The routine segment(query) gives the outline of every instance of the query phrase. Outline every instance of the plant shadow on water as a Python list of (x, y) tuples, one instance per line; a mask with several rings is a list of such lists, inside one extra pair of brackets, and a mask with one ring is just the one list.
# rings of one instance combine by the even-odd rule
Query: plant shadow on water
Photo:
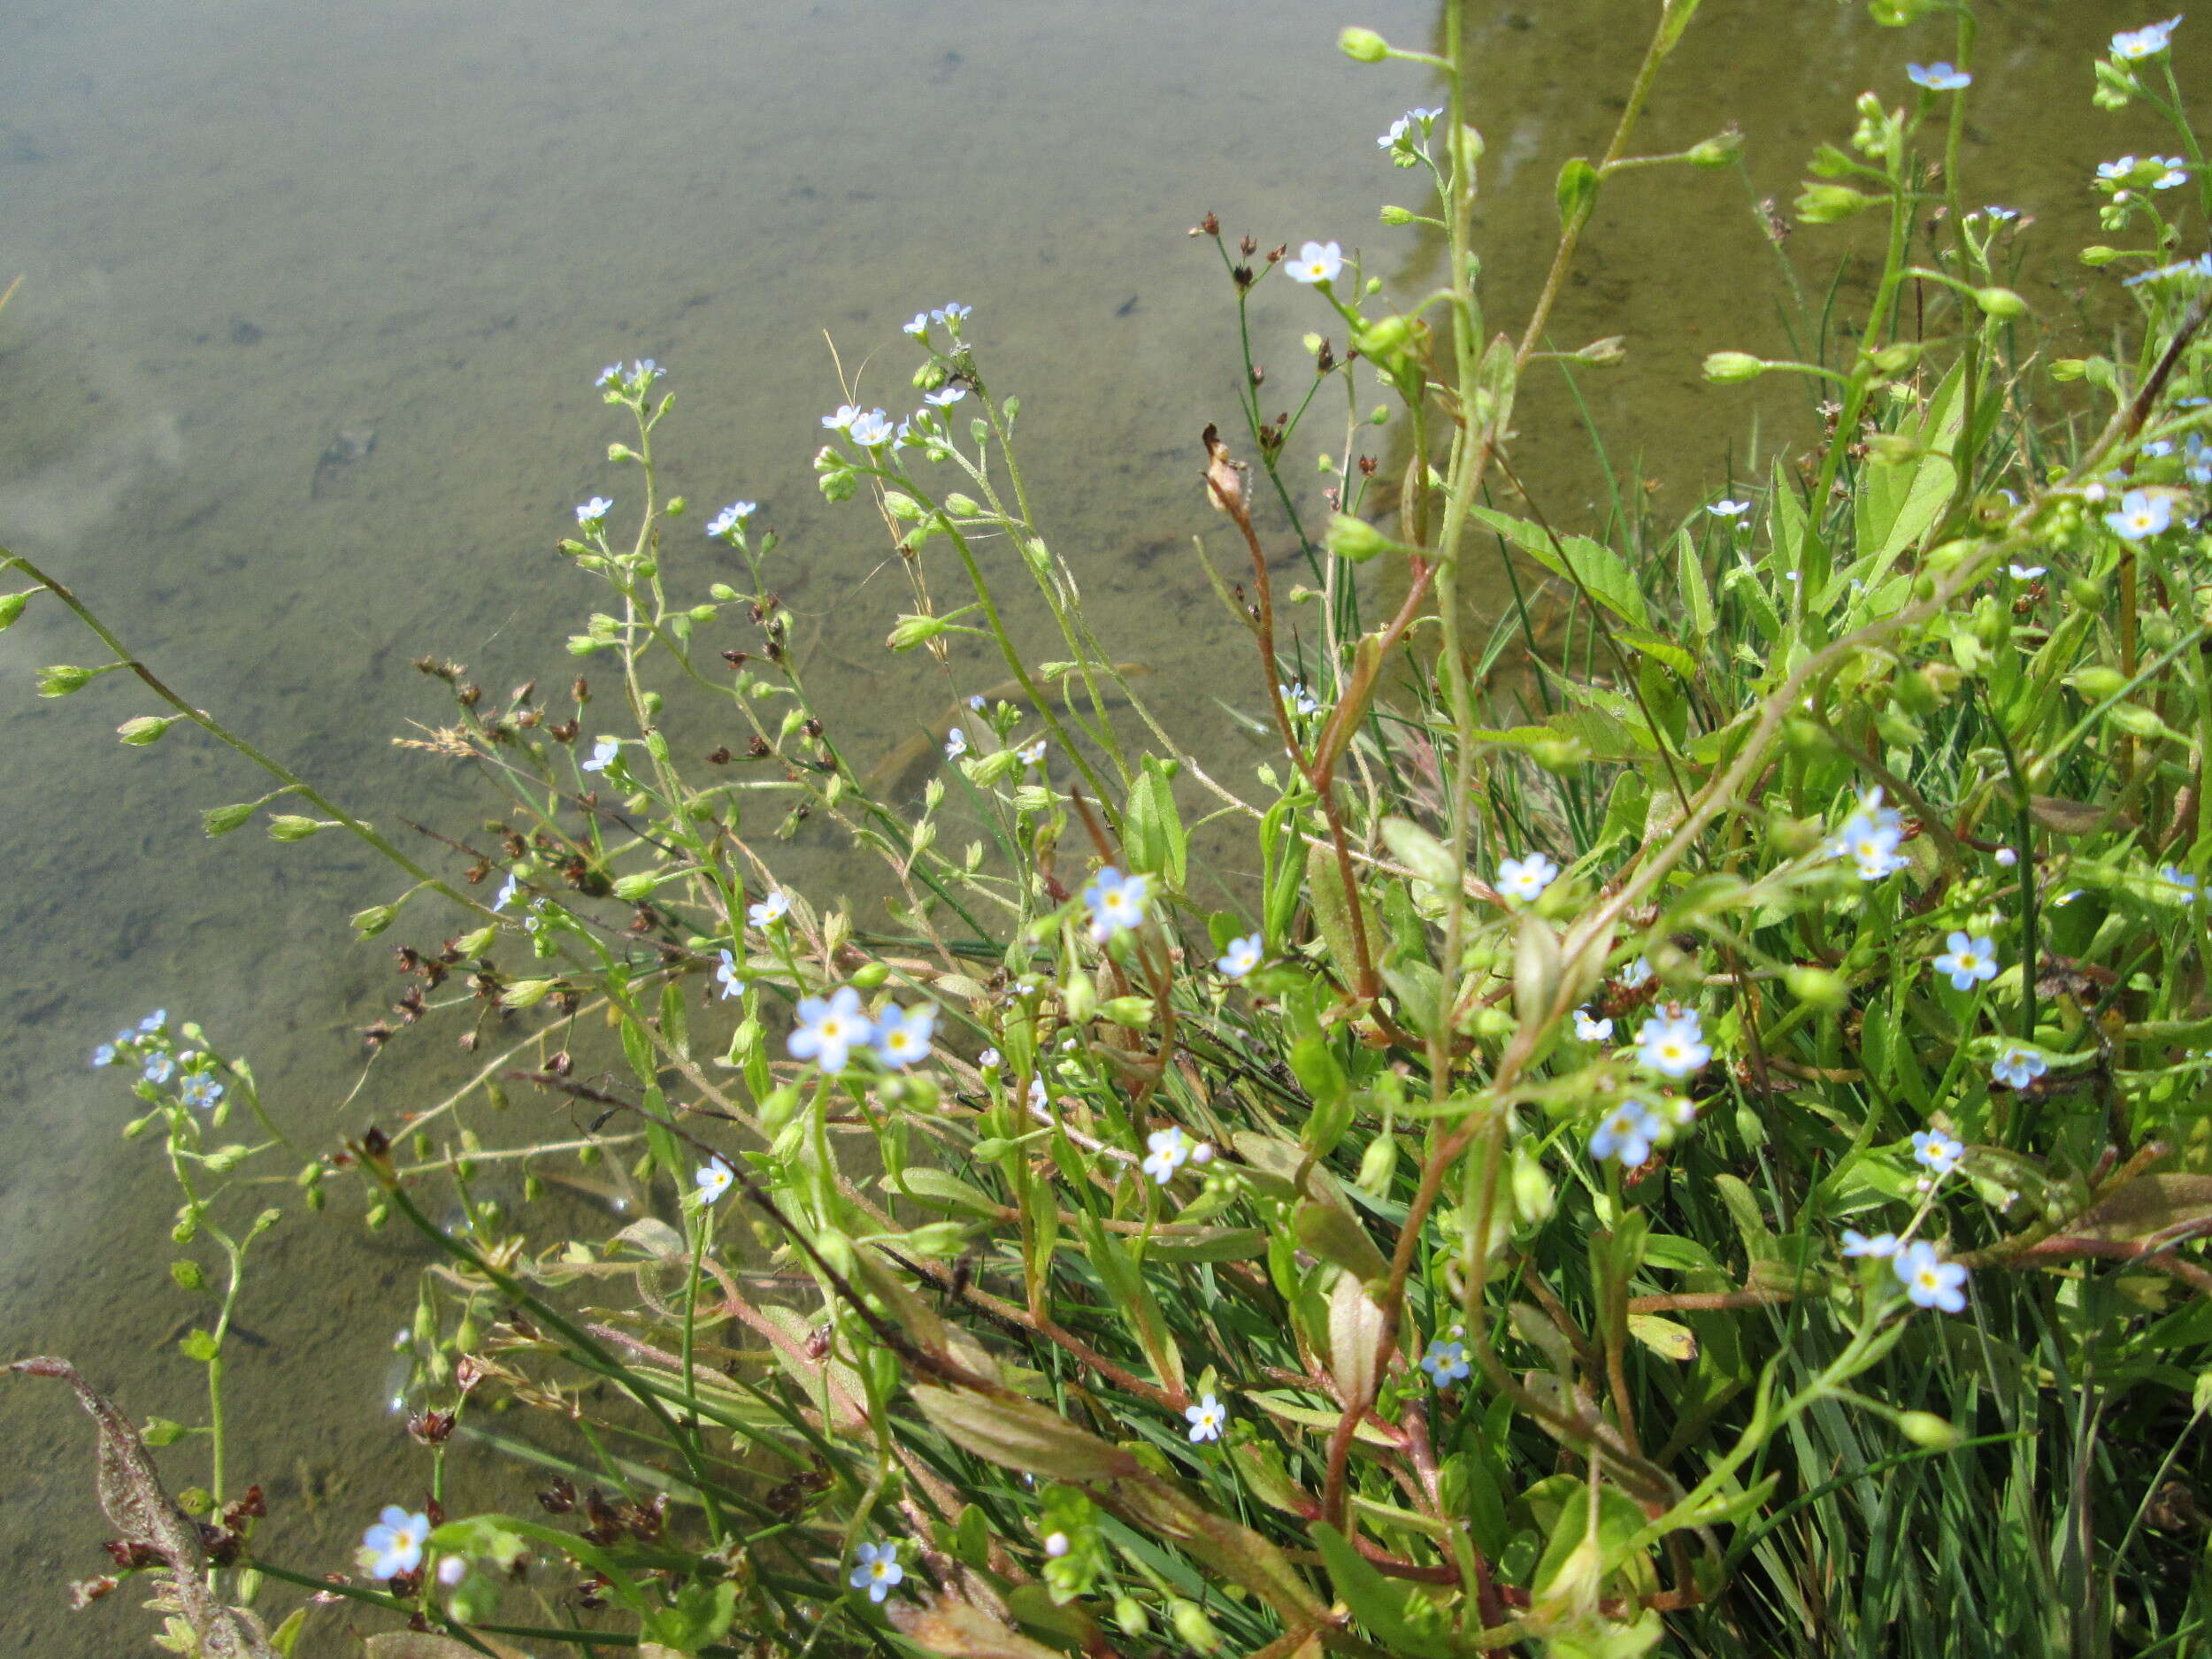
[[(1219, 267), (1183, 231), (1209, 208), (1269, 245), (1321, 234), (1399, 256), (1369, 216), (1386, 161), (1364, 147), (1414, 90), (1363, 79), (1329, 48), (1337, 12), (1293, 4), (1208, 40), (1159, 7), (1105, 5), (1050, 19), (978, 4), (771, 22), (679, 5), (611, 33), (592, 8), (353, 8), (341, 22), (289, 5), (86, 7), (13, 23), (0, 239), (29, 277), (0, 319), (0, 541), (64, 570), (167, 679), (353, 805), (461, 833), (481, 801), (438, 761), (388, 743), (407, 718), (442, 718), (408, 660), (453, 657), (491, 688), (566, 674), (557, 645), (583, 587), (546, 556), (575, 500), (630, 481), (591, 457), (602, 413), (586, 382), (603, 357), (655, 356), (674, 370), (669, 490), (704, 504), (757, 493), (785, 549), (772, 575), (846, 753), (891, 757), (1002, 671), (977, 651), (947, 673), (879, 649), (904, 594), (860, 515), (825, 508), (806, 470), (816, 411), (838, 402), (818, 328), (879, 387), (908, 306), (968, 299), (1002, 375), (1022, 387), (1040, 515), (1083, 580), (1087, 611), (1191, 745), (1240, 771), (1265, 751), (1220, 704), (1256, 710), (1247, 641), (1211, 598), (1188, 544), (1200, 533), (1226, 569), (1234, 551), (1201, 494), (1198, 429), (1233, 409), (1240, 365), (1221, 327)], [(310, 1148), (441, 1098), (470, 1072), (442, 1025), (395, 1039), (361, 1084), (359, 1028), (399, 993), (384, 942), (337, 949), (346, 913), (389, 896), (383, 871), (329, 837), (293, 851), (198, 837), (198, 810), (250, 793), (230, 757), (184, 740), (111, 755), (114, 720), (139, 711), (101, 689), (52, 705), (8, 699), (1, 1070), (0, 1200), (13, 1343), (70, 1355), (133, 1413), (181, 1409), (196, 1373), (172, 1348), (189, 1302), (157, 1286), (174, 1195), (154, 1161), (116, 1150), (116, 1091), (82, 1062), (98, 1035), (164, 1002), (257, 1059), (284, 1129)], [(1718, 345), (1783, 352), (1737, 296), (1773, 290), (1753, 198), (1793, 194), (1801, 157), (1862, 85), (1894, 88), (1896, 41), (1852, 9), (1807, 6), (1796, 29), (1757, 26), (1771, 8), (1711, 0), (1646, 130), (1652, 148), (1679, 147), (1740, 119), (1751, 176), (1671, 175), (1601, 208), (1555, 324), (1562, 346), (1625, 333), (1631, 357), (1580, 381), (1631, 495), (1686, 511), (1747, 410), (1694, 384), (1696, 359)], [(423, 1254), (416, 1240), (292, 1216), (262, 1244), (232, 1374), (235, 1467), (265, 1482), (295, 1560), (340, 1563), (376, 1508), (421, 1478), (380, 1386)], [(1496, 204), (1480, 230), (1496, 313), (1525, 311), (1555, 231), (1548, 190), (1513, 188), (1601, 143), (1613, 117), (1588, 91), (1627, 84), (1647, 5), (1468, 10)], [(2094, 212), (2077, 181), (2150, 130), (2087, 112), (2080, 81), (2109, 20), (2050, 5), (1993, 19), (1970, 165), (1995, 197), (2046, 219), (2060, 249)], [(0, 1394), (7, 1443), (63, 1448), (23, 1475), (4, 1525), (22, 1592), (9, 1620), (26, 1652), (113, 1652), (125, 1609), (68, 1615), (58, 1586), (97, 1565), (73, 1407), (16, 1386)], [(1563, 393), (1539, 387), (1524, 404), (1518, 471), (1555, 522), (1592, 529), (1617, 509)], [(1289, 382), (1307, 319), (1278, 282), (1254, 304), (1256, 352)], [(0, 672), (17, 683), (69, 653), (59, 617), (36, 611), (0, 639)], [(818, 902), (875, 879), (810, 836), (783, 872)], [(1801, 396), (1760, 388), (1767, 434), (1738, 477), (1809, 435)], [(512, 1476), (461, 1453), (453, 1476), (472, 1508), (516, 1501)], [(1399, 4), (1362, 19), (1412, 40), (1432, 31), (1431, 9)], [(2062, 318), (2079, 273), (2039, 266), (2038, 306)], [(1042, 608), (1015, 603), (1009, 623), (1041, 638)], [(517, 1102), (534, 1138), (556, 1108)]]

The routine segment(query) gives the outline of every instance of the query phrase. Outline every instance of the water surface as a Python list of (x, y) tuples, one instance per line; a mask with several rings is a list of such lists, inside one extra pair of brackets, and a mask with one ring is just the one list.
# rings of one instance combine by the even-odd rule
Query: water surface
[[(1256, 673), (1190, 558), (1190, 534), (1221, 535), (1197, 493), (1199, 427), (1233, 421), (1237, 359), (1225, 281), (1187, 228), (1209, 208), (1268, 245), (1335, 236), (1387, 274), (1420, 261), (1374, 209), (1410, 191), (1372, 137), (1432, 86), (1340, 58), (1333, 5), (943, 1), (790, 6), (664, 0), (622, 16), (573, 0), (305, 5), (296, 0), (73, 0), (13, 5), (0, 20), (0, 278), (26, 277), (0, 324), (0, 539), (64, 572), (172, 681), (374, 816), (465, 828), (484, 809), (458, 780), (388, 740), (441, 710), (412, 657), (458, 658), (489, 688), (572, 672), (558, 646), (592, 594), (550, 551), (584, 495), (635, 494), (603, 453), (617, 429), (590, 385), (605, 361), (650, 356), (671, 366), (680, 411), (663, 431), (668, 487), (710, 508), (747, 495), (787, 540), (780, 583), (855, 756), (888, 752), (956, 688), (1002, 677), (979, 657), (944, 677), (877, 646), (907, 595), (869, 512), (822, 507), (807, 463), (838, 391), (825, 330), (875, 401), (900, 407), (913, 358), (898, 326), (918, 307), (964, 300), (995, 383), (1021, 392), (1030, 480), (1116, 654), (1148, 662), (1160, 701), (1225, 767), (1256, 760), (1213, 700), (1249, 702)], [(146, 707), (119, 679), (51, 704), (30, 695), (35, 666), (87, 655), (83, 639), (41, 609), (1, 640), (0, 1250), (10, 1348), (73, 1355), (134, 1414), (193, 1417), (196, 1371), (168, 1346), (190, 1303), (165, 1283), (173, 1194), (149, 1148), (115, 1141), (129, 1102), (83, 1062), (93, 1042), (156, 1004), (196, 1018), (256, 1064), (287, 1126), (312, 1145), (434, 1100), (465, 1073), (448, 1026), (394, 1046), (362, 1086), (359, 1033), (399, 988), (384, 944), (351, 945), (342, 918), (394, 885), (349, 845), (202, 839), (198, 810), (263, 790), (235, 759), (188, 736), (123, 751), (111, 729)], [(1847, 135), (1854, 92), (1905, 96), (1901, 62), (1947, 54), (1940, 31), (1885, 32), (1829, 0), (1711, 0), (1653, 105), (1644, 148), (1677, 147), (1740, 121), (1751, 175), (1653, 173), (1604, 198), (1555, 325), (1561, 344), (1627, 333), (1631, 360), (1582, 384), (1630, 485), (1679, 513), (1802, 427), (1801, 396), (1711, 392), (1695, 379), (1706, 350), (1785, 349), (1756, 197), (1792, 195), (1811, 142)], [(332, 1567), (380, 1504), (413, 1494), (423, 1471), (383, 1404), (388, 1349), (418, 1258), (403, 1239), (363, 1235), (345, 1193), (325, 1218), (288, 1220), (266, 1243), (233, 1371), (242, 1425), (234, 1467), (270, 1489), (273, 1555)], [(1654, 7), (1646, 0), (1469, 8), (1493, 163), (1483, 228), (1494, 317), (1526, 303), (1549, 248), (1558, 162), (1601, 146)], [(2096, 160), (2164, 145), (2142, 117), (2091, 111), (2087, 57), (2131, 7), (2016, 4), (1986, 30), (1969, 158), (1987, 196), (2041, 217), (2039, 247), (2081, 228)], [(89, 1656), (135, 1641), (134, 1606), (66, 1614), (62, 1582), (98, 1571), (87, 1429), (60, 1398), (19, 1384), (0, 1391), (0, 1439), (59, 1455), (24, 1458), (0, 1524), (16, 1594), (7, 1623), (18, 1651)], [(1601, 515), (1610, 486), (1575, 441), (1572, 403), (1540, 388), (1524, 406), (1525, 473), (1563, 524)], [(1256, 349), (1287, 386), (1318, 308), (1277, 281), (1255, 303)], [(2047, 316), (2111, 283), (2055, 259), (2021, 284)], [(1415, 44), (1435, 33), (1433, 4), (1384, 0), (1356, 19)], [(850, 864), (817, 847), (793, 871), (820, 899), (856, 880)], [(1319, 425), (1301, 437), (1300, 468), (1345, 435)], [(1820, 273), (1816, 231), (1789, 248)]]

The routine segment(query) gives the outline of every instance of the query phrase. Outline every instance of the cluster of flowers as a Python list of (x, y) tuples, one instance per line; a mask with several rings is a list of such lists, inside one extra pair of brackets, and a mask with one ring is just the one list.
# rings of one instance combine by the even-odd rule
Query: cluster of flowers
[(177, 1094), (183, 1105), (211, 1111), (225, 1096), (225, 1086), (213, 1075), (212, 1063), (196, 1050), (173, 1051), (168, 1039), (166, 1010), (157, 1010), (136, 1025), (119, 1031), (111, 1041), (98, 1045), (91, 1057), (91, 1065), (101, 1068), (136, 1064), (143, 1083), (164, 1087), (182, 1072)]

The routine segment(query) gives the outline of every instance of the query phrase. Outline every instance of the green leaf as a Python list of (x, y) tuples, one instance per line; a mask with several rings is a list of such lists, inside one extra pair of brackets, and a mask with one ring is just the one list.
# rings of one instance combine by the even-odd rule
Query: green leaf
[(1408, 1620), (1406, 1610), (1409, 1592), (1393, 1584), (1358, 1553), (1339, 1531), (1325, 1523), (1316, 1523), (1310, 1532), (1322, 1555), (1337, 1595), (1387, 1653), (1413, 1659), (1451, 1659), (1457, 1648), (1448, 1639), (1422, 1632)]
[(1013, 1212), (972, 1185), (946, 1172), (926, 1167), (910, 1166), (898, 1175), (895, 1190), (934, 1208), (967, 1212), (992, 1220), (1005, 1220)]
[(1656, 1353), (1671, 1360), (1686, 1363), (1694, 1359), (1699, 1352), (1695, 1334), (1686, 1326), (1653, 1314), (1632, 1312), (1625, 1317), (1629, 1334)]
[(1555, 183), (1555, 197), (1563, 226), (1571, 228), (1586, 218), (1598, 190), (1599, 174), (1585, 157), (1575, 157), (1563, 165)]
[(1132, 870), (1162, 874), (1169, 887), (1179, 892), (1187, 882), (1187, 836), (1175, 804), (1171, 780), (1159, 758), (1148, 756), (1144, 758), (1143, 772), (1132, 787), (1124, 826), (1125, 849)]
[(1433, 834), (1404, 818), (1386, 817), (1379, 826), (1382, 838), (1393, 855), (1420, 879), (1440, 890), (1448, 891), (1456, 882), (1457, 868), (1448, 849)]
[(1638, 627), (1649, 627), (1650, 619), (1646, 602), (1629, 566), (1614, 552), (1587, 537), (1572, 534), (1555, 538), (1540, 526), (1479, 505), (1470, 510), (1474, 517), (1541, 566), (1586, 588), (1593, 599)]
[[(1316, 926), (1339, 976), (1348, 984), (1355, 984), (1358, 977), (1358, 957), (1351, 918), (1352, 913), (1334, 849), (1328, 842), (1317, 841), (1307, 843), (1305, 874)], [(1357, 895), (1370, 949), (1375, 949), (1384, 936), (1380, 918), (1363, 891)]]
[(1301, 1244), (1314, 1255), (1341, 1268), (1356, 1281), (1381, 1279), (1388, 1270), (1385, 1257), (1354, 1215), (1344, 1208), (1308, 1200), (1301, 1202), (1294, 1212), (1294, 1229)]
[(917, 1385), (910, 1390), (913, 1400), (932, 1425), (956, 1446), (985, 1460), (1017, 1471), (1055, 1479), (1085, 1481), (1137, 1474), (1142, 1467), (1133, 1455), (1079, 1428), (1043, 1407), (1025, 1401), (988, 1398), (931, 1385)]
[(1079, 1223), (1087, 1258), (1105, 1286), (1110, 1300), (1128, 1318), (1162, 1386), (1179, 1393), (1185, 1388), (1185, 1372), (1179, 1348), (1133, 1256), (1098, 1217), (1084, 1211)]

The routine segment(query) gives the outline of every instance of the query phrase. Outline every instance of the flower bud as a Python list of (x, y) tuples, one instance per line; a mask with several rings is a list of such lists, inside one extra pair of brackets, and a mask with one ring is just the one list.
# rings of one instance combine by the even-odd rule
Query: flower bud
[(1389, 53), (1387, 42), (1372, 29), (1348, 26), (1340, 34), (1339, 45), (1340, 51), (1355, 61), (1370, 64), (1383, 61)]
[(894, 518), (910, 522), (918, 521), (925, 516), (925, 509), (913, 498), (901, 491), (887, 490), (883, 497), (886, 509)]
[(2000, 287), (1990, 287), (1976, 290), (1974, 298), (1985, 313), (1993, 318), (2007, 319), (2027, 314), (2028, 305), (2015, 290)]
[(365, 908), (355, 913), (350, 919), (350, 924), (361, 938), (375, 937), (388, 928), (398, 914), (397, 907), (393, 905), (377, 905)]
[(1170, 1607), (1171, 1620), (1177, 1633), (1190, 1648), (1202, 1655), (1213, 1654), (1220, 1649), (1224, 1640), (1219, 1631), (1198, 1603), (1177, 1598)]
[(1380, 210), (1381, 222), (1390, 226), (1402, 226), (1412, 222), (1415, 216), (1410, 211), (1402, 207), (1386, 204)]
[(0, 631), (4, 631), (13, 624), (21, 615), (33, 590), (0, 595)]
[(1403, 352), (1411, 338), (1413, 326), (1404, 316), (1390, 315), (1375, 320), (1362, 329), (1354, 343), (1363, 354), (1384, 363)]
[(1757, 378), (1765, 372), (1766, 365), (1759, 357), (1740, 351), (1724, 350), (1709, 354), (1703, 361), (1702, 371), (1704, 380), (1716, 384), (1737, 383)]
[(1845, 186), (1836, 185), (1811, 185), (1805, 189), (1793, 204), (1798, 219), (1808, 224), (1834, 223), (1856, 215), (1876, 205), (1877, 198)]
[(99, 669), (67, 664), (50, 665), (41, 671), (38, 678), (37, 695), (45, 698), (55, 698), (68, 695), (80, 689), (104, 671)]
[(134, 746), (145, 746), (158, 741), (180, 717), (162, 717), (142, 716), (126, 722), (117, 728), (119, 736), (124, 743)]
[(1610, 365), (1623, 360), (1625, 356), (1625, 336), (1616, 334), (1591, 342), (1574, 354), (1578, 360), (1595, 365)]
[(1116, 1624), (1125, 1634), (1133, 1637), (1143, 1635), (1148, 1626), (1148, 1620), (1143, 1605), (1133, 1597), (1125, 1594), (1116, 1598), (1113, 1615)]
[(1955, 1425), (1945, 1418), (1925, 1411), (1914, 1410), (1901, 1413), (1897, 1422), (1901, 1431), (1916, 1444), (1931, 1448), (1947, 1450), (1957, 1447), (1962, 1437)]
[(325, 822), (293, 813), (272, 815), (268, 822), (268, 833), (273, 839), (287, 842), (299, 841), (310, 838), (327, 826)]
[(977, 516), (981, 511), (978, 503), (964, 494), (956, 492), (946, 497), (944, 504), (948, 511), (956, 516), (966, 518)]
[(1355, 562), (1363, 562), (1395, 545), (1373, 525), (1354, 515), (1339, 513), (1331, 518), (1325, 537), (1326, 549), (1333, 556)]
[(1793, 966), (1786, 971), (1785, 979), (1791, 993), (1807, 1005), (1824, 1011), (1832, 1011), (1846, 1006), (1849, 997), (1849, 986), (1841, 977), (1827, 970), (1806, 966)]
[(1110, 999), (1099, 1004), (1097, 1012), (1114, 1024), (1131, 1029), (1141, 1029), (1150, 1023), (1155, 1004), (1150, 997), (1140, 995), (1126, 995)]
[(1732, 128), (1693, 146), (1686, 154), (1685, 158), (1694, 166), (1709, 168), (1725, 165), (1742, 147), (1742, 134)]
[(2082, 264), (2094, 268), (2108, 265), (2120, 257), (2120, 250), (2108, 245), (2097, 244), (2083, 248), (2078, 257)]
[(1080, 1024), (1088, 1020), (1098, 1006), (1095, 987), (1087, 973), (1077, 970), (1061, 987), (1062, 1002), (1067, 1017), (1071, 1023)]
[(887, 647), (895, 652), (908, 650), (935, 638), (946, 632), (952, 625), (943, 618), (915, 614), (901, 615), (887, 639)]

